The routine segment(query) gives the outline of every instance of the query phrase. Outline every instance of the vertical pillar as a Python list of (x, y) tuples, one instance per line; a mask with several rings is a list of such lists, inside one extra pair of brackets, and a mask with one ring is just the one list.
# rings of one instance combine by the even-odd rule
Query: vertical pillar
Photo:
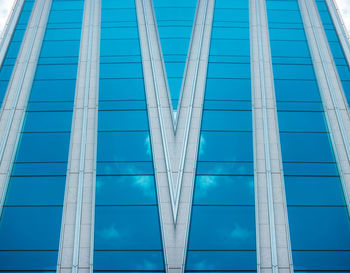
[(288, 224), (288, 220), (282, 166), (275, 98), (273, 83), (273, 78), (272, 67), (265, 1), (261, 0), (250, 0), (250, 25), (252, 80), (253, 115), (254, 125), (255, 176), (257, 236), (258, 272), (271, 272), (276, 273), (289, 272), (293, 272)]
[(180, 105), (176, 124), (173, 123), (173, 118), (164, 69), (160, 45), (153, 13), (153, 7), (150, 0), (136, 0), (137, 10), (146, 93), (152, 145), (162, 231), (163, 235), (163, 245), (167, 272), (180, 272), (184, 271), (192, 194), (199, 138), (202, 109), (209, 49), (214, 0), (199, 0), (189, 53)]
[(92, 272), (93, 248), (95, 181), (96, 177), (96, 152), (97, 130), (97, 112), (99, 61), (100, 29), (100, 12), (101, 2), (98, 0), (86, 0), (85, 3), (78, 69), (71, 136), (66, 185), (60, 243), (59, 256), (57, 272)]

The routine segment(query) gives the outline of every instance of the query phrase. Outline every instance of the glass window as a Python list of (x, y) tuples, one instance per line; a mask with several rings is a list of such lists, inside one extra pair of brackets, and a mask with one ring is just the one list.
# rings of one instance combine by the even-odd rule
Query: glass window
[(253, 159), (252, 135), (252, 132), (202, 132), (200, 137), (199, 156), (199, 160), (208, 161), (252, 161)]
[(19, 145), (18, 151), (16, 157), (16, 162), (47, 162), (68, 161), (68, 153), (70, 138), (70, 133), (22, 133), (21, 139)]
[(162, 246), (160, 236), (161, 236), (158, 217), (158, 208), (154, 206), (96, 206), (95, 231), (95, 250), (161, 250)]
[(250, 100), (251, 96), (250, 79), (212, 79), (208, 78), (206, 84), (205, 99), (228, 100)]
[(145, 99), (143, 79), (100, 79), (100, 83), (99, 100), (126, 100)]
[(312, 65), (308, 65), (282, 64), (275, 64), (274, 66), (273, 64), (274, 77), (277, 79), (285, 79), (310, 80), (314, 80), (315, 76), (314, 71)]
[(212, 130), (235, 131), (250, 131), (252, 128), (252, 115), (251, 111), (209, 111), (207, 110), (203, 112), (202, 130)]
[(57, 268), (57, 261), (58, 251), (0, 251), (0, 270), (7, 270), (13, 272), (13, 270), (39, 270), (46, 271), (50, 270), (55, 271)]
[(33, 83), (31, 92), (30, 97), (30, 101), (61, 101), (74, 100), (75, 87), (76, 81), (74, 80), (43, 80), (37, 81), (36, 79)]
[(79, 47), (80, 41), (48, 41), (48, 40), (43, 43), (40, 55), (40, 57), (54, 57), (56, 58), (61, 57), (74, 56), (78, 56), (79, 54)]
[(134, 130), (148, 130), (148, 119), (146, 111), (99, 111), (99, 117), (98, 130), (103, 131), (116, 131), (121, 130), (119, 131)]
[(346, 207), (293, 207), (289, 206), (288, 209), (291, 239), (293, 243), (293, 250), (349, 250), (350, 242), (350, 225)]
[(312, 81), (280, 80), (275, 79), (274, 83), (276, 95), (276, 99), (279, 101), (321, 101), (320, 97), (317, 82), (313, 80)]
[(249, 79), (250, 77), (250, 64), (245, 64), (225, 63), (211, 63), (208, 67), (208, 77), (215, 78), (238, 78)]
[(254, 205), (254, 177), (250, 176), (197, 176), (196, 177), (193, 203), (203, 205)]
[(254, 175), (254, 171), (253, 162), (198, 162), (196, 171), (198, 175)]
[(147, 162), (98, 162), (97, 165), (97, 175), (150, 175), (154, 174), (153, 167), (153, 165), (151, 161)]
[(155, 182), (153, 176), (98, 176), (96, 183), (96, 205), (130, 205), (139, 204), (137, 205), (146, 204), (156, 204), (157, 200), (156, 199)]
[(189, 250), (255, 250), (255, 216), (254, 207), (224, 206), (193, 206), (192, 210), (191, 227), (189, 238)]
[(161, 251), (94, 251), (94, 269), (99, 271), (104, 270), (121, 270), (140, 271), (140, 268), (150, 270), (164, 271), (165, 270), (164, 266), (163, 255)]
[(98, 143), (97, 156), (100, 161), (148, 161), (152, 160), (151, 153), (150, 137), (148, 132), (99, 132), (98, 135), (99, 140)]
[(136, 55), (140, 54), (140, 50), (139, 43), (138, 39), (127, 39), (123, 40), (101, 40), (101, 55), (105, 56), (108, 55)]
[(3, 214), (0, 223), (0, 250), (58, 250), (59, 244), (60, 227), (62, 218), (62, 207), (4, 207)]
[(199, 271), (201, 270), (206, 271), (212, 269), (225, 271), (225, 270), (237, 272), (237, 270), (245, 270), (256, 271), (256, 251), (188, 251), (186, 262), (186, 270), (194, 270)]
[(66, 131), (70, 131), (71, 127), (72, 119), (72, 112), (65, 112), (62, 111), (58, 112), (27, 112), (26, 115), (23, 130), (23, 132), (49, 132)]
[(64, 176), (60, 176), (54, 177), (45, 176), (43, 177), (12, 177), (10, 181), (8, 191), (6, 197), (6, 201), (5, 205), (62, 205), (64, 196), (65, 186), (65, 182), (66, 178)]
[(112, 63), (114, 64), (107, 63), (109, 64), (105, 63), (100, 65), (100, 77), (108, 79), (109, 78), (133, 78), (142, 77), (142, 68), (141, 63)]
[(328, 133), (285, 133), (281, 132), (280, 134), (282, 154), (284, 161), (307, 162), (333, 162), (334, 158)]
[(53, 80), (60, 79), (68, 79), (66, 80), (72, 79), (76, 79), (77, 69), (77, 65), (75, 64), (73, 65), (65, 64), (63, 65), (37, 65), (37, 71), (36, 69), (35, 79), (37, 80), (44, 79), (42, 80), (53, 79)]
[(345, 205), (345, 202), (341, 182), (339, 177), (302, 177), (298, 176), (294, 177), (285, 176), (285, 183), (288, 206), (289, 205)]
[(323, 112), (285, 112), (280, 111), (278, 113), (279, 127), (280, 131), (306, 132), (327, 132), (326, 123)]
[(313, 271), (316, 270), (329, 270), (330, 272), (334, 272), (337, 270), (350, 270), (350, 251), (293, 251), (293, 266), (295, 270), (309, 270)]
[(16, 176), (31, 175), (35, 176), (36, 175), (60, 175), (64, 176), (66, 174), (67, 170), (67, 162), (54, 162), (46, 163), (42, 162), (30, 163), (16, 163), (16, 161), (13, 165), (12, 174), (12, 176)]

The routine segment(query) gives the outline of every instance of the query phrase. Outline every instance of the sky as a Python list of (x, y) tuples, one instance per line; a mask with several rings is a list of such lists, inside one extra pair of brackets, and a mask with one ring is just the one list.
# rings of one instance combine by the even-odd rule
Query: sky
[[(16, 0), (0, 0), (0, 36), (2, 37), (3, 30), (10, 12), (15, 1)], [(350, 34), (350, 0), (335, 0), (339, 7), (341, 11), (342, 16), (348, 31)]]

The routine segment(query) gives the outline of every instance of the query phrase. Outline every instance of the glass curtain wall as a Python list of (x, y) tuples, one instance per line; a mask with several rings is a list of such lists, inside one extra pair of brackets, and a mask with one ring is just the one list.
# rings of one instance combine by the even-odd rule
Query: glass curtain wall
[(23, 3), (22, 9), (15, 28), (9, 45), (0, 69), (0, 108), (6, 93), (7, 89), (16, 61), (22, 42), (29, 20), (34, 4), (34, 0), (25, 0), (24, 5)]
[(302, 19), (297, 0), (280, 1), (268, 0), (266, 3), (270, 37), (279, 129), (281, 145), (284, 176), (293, 262), (295, 272), (350, 272), (350, 227), (348, 211), (345, 202), (340, 179), (322, 104), (305, 33)]
[(316, 5), (318, 9), (323, 25), (329, 45), (336, 67), (348, 104), (350, 105), (350, 70), (348, 62), (347, 62), (339, 39), (336, 31), (325, 0), (316, 0)]
[(98, 125), (97, 161), (94, 254), (94, 272), (113, 271), (143, 272), (154, 271), (161, 272), (165, 271), (155, 182), (144, 84), (135, 4), (134, 0), (117, 1), (113, 0), (102, 0), (102, 20), (100, 58), (100, 77)]
[(78, 63), (82, 20), (84, 2), (79, 0), (72, 1), (53, 0), (35, 75), (31, 90), (23, 127), (20, 134), (20, 139), (10, 178), (8, 190), (0, 222), (0, 270), (10, 272), (36, 271), (55, 272), (57, 267), (57, 262), (65, 187), (75, 89), (75, 85)]
[(215, 0), (214, 14), (205, 97), (200, 140), (190, 228), (186, 266), (186, 272), (255, 272), (257, 263), (256, 256), (256, 234), (255, 215), (252, 117), (250, 57), (249, 22), (249, 0), (228, 1), (224, 0)]

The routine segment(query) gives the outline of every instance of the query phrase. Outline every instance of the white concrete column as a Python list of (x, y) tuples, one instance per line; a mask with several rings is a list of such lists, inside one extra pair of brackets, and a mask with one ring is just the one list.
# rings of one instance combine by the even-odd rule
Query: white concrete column
[(322, 23), (317, 11), (314, 1), (306, 0), (299, 0), (300, 7), (303, 19), (305, 29), (308, 40), (316, 76), (319, 86), (330, 136), (332, 144), (338, 167), (339, 173), (342, 182), (345, 198), (350, 213), (349, 201), (350, 197), (350, 122), (348, 112), (347, 103), (344, 96), (331, 53), (325, 33), (323, 29)]
[(12, 164), (15, 156), (27, 104), (27, 103), (33, 80), (44, 34), (51, 4), (51, 0), (37, 0), (34, 5), (32, 15), (29, 21), (28, 25), (11, 79), (8, 88), (6, 98), (3, 103), (3, 106), (0, 118), (0, 199), (0, 216), (2, 210), (6, 195), (8, 183), (12, 168)]
[(250, 28), (251, 50), (252, 90), (254, 137), (255, 183), (255, 195), (256, 205), (258, 272), (288, 273), (293, 271), (290, 242), (287, 209), (283, 176), (278, 124), (274, 90), (274, 86), (267, 18), (265, 0), (250, 0)]
[(183, 272), (184, 270), (192, 195), (198, 145), (199, 141), (200, 126), (207, 68), (214, 0), (199, 0), (198, 4), (186, 68), (183, 87), (176, 124), (173, 119), (171, 102), (167, 87), (162, 56), (152, 3), (150, 0), (136, 0), (145, 85), (149, 119), (158, 198), (166, 268), (167, 272)]
[[(200, 3), (190, 46), (190, 50), (181, 98), (179, 102), (179, 108), (177, 120), (176, 135), (176, 144), (178, 156), (178, 167), (175, 171), (178, 175), (178, 182), (175, 183), (177, 192), (175, 194), (178, 204), (178, 212), (175, 226), (168, 222), (168, 229), (174, 228), (176, 235), (176, 243), (174, 246), (174, 255), (182, 255), (182, 273), (185, 268), (189, 232), (193, 197), (194, 183), (196, 174), (197, 158), (200, 140), (200, 133), (203, 109), (210, 46), (215, 0), (203, 0)], [(169, 267), (172, 263), (177, 264), (180, 260), (174, 259), (172, 262), (169, 258)], [(175, 270), (172, 272), (179, 272)]]
[(93, 270), (94, 213), (95, 201), (96, 163), (97, 121), (98, 90), (99, 74), (100, 19), (100, 14), (101, 0), (85, 0), (78, 68), (78, 74), (77, 78), (70, 145), (64, 205), (62, 220), (59, 255), (57, 272), (87, 273)]

